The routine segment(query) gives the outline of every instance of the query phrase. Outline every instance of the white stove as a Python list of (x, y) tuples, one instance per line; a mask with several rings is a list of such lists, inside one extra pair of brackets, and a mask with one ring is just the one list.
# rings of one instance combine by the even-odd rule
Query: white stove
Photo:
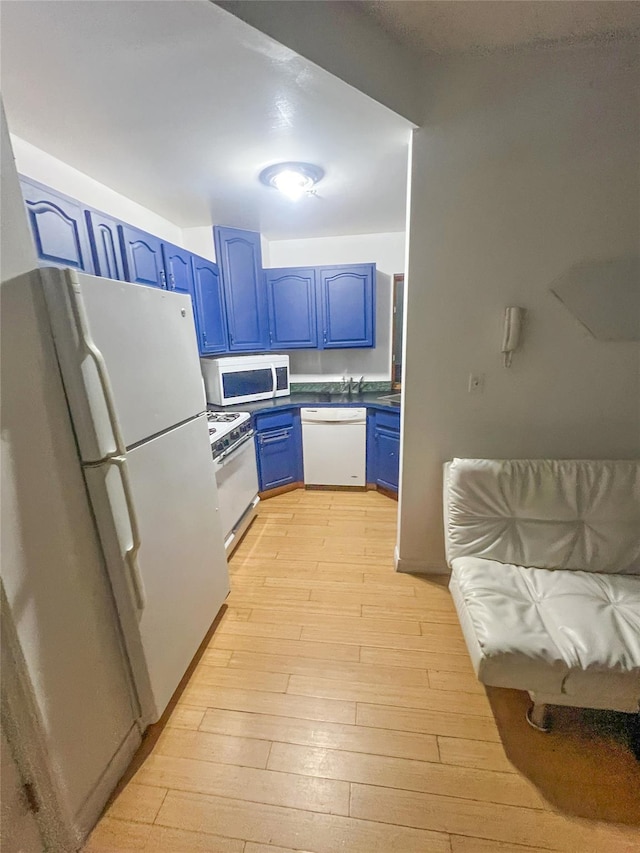
[(256, 508), (259, 501), (257, 467), (250, 413), (244, 412), (208, 412), (207, 416), (218, 489), (220, 516), (225, 538), (225, 547), (228, 554), (233, 550), (256, 515)]
[(254, 434), (251, 425), (250, 414), (246, 412), (208, 412), (207, 417), (213, 458), (218, 459), (224, 454), (229, 454), (242, 440), (242, 444)]

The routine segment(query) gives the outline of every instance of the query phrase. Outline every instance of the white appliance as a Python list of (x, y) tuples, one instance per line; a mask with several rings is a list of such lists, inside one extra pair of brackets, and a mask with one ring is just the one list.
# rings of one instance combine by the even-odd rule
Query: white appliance
[(303, 446), (304, 484), (321, 485), (365, 486), (366, 481), (366, 409), (345, 407), (335, 408), (301, 408)]
[(89, 496), (114, 597), (139, 706), (139, 726), (144, 727), (161, 716), (230, 590), (219, 514), (214, 465), (211, 454), (191, 301), (188, 296), (139, 285), (99, 278), (69, 270), (47, 269), (41, 271), (55, 346)]
[(266, 355), (240, 356), (201, 359), (201, 367), (206, 389), (207, 403), (223, 406), (233, 404), (239, 404), (290, 395), (289, 370), (289, 357), (285, 355)]
[(257, 514), (258, 496), (258, 478), (256, 456), (253, 439), (254, 435), (250, 414), (245, 412), (209, 412), (207, 415), (210, 435), (210, 439), (220, 506), (220, 518), (227, 554), (231, 553), (239, 543), (243, 535)]

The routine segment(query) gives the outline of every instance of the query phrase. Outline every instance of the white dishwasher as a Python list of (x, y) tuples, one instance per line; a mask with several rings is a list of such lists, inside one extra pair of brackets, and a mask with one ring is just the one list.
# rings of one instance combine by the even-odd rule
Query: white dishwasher
[(366, 408), (341, 408), (301, 408), (301, 416), (303, 443), (304, 483), (310, 485), (326, 485), (365, 486), (366, 478)]

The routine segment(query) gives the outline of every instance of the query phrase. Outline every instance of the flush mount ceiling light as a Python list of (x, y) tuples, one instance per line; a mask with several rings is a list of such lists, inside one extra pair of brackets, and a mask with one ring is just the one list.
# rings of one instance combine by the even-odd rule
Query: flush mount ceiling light
[(259, 178), (262, 183), (275, 188), (294, 201), (298, 200), (304, 195), (314, 194), (313, 187), (324, 176), (324, 170), (316, 165), (299, 162), (284, 162), (269, 166), (260, 173)]

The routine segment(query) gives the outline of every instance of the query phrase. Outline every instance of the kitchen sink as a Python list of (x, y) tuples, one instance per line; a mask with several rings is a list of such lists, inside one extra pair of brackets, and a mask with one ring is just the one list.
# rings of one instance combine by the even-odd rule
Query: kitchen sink
[(394, 403), (400, 403), (402, 398), (401, 392), (396, 394), (386, 395), (378, 397), (377, 399), (382, 400), (388, 401)]

